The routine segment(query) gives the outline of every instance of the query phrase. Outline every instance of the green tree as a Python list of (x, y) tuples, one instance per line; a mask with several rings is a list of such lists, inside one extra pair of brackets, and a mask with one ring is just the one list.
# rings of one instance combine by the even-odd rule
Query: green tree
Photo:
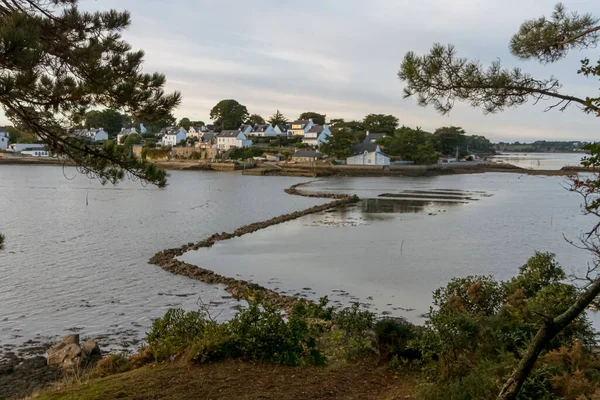
[(133, 121), (133, 126), (139, 127), (142, 123), (149, 133), (153, 133), (155, 134), (161, 131), (161, 129), (170, 126), (174, 126), (177, 120), (173, 115), (169, 113), (161, 118), (155, 120), (151, 120), (136, 118)]
[(363, 123), (363, 129), (372, 132), (376, 133), (380, 133), (393, 134), (397, 127), (399, 122), (398, 118), (392, 115), (376, 114), (369, 114), (364, 118)]
[(136, 144), (141, 144), (141, 141), (142, 139), (140, 135), (136, 133), (132, 133), (134, 134), (127, 135), (125, 140), (123, 144), (126, 146), (132, 146)]
[(198, 120), (196, 121), (191, 121), (191, 126), (197, 127), (201, 127), (206, 125), (205, 124), (204, 121)]
[(466, 144), (465, 131), (459, 127), (449, 126), (451, 127), (446, 127), (438, 128), (434, 133), (434, 140), (438, 151), (445, 155), (453, 155), (458, 151), (463, 153), (466, 149)]
[(9, 143), (17, 143), (22, 134), (20, 130), (14, 127), (10, 126), (4, 128), (9, 135)]
[(314, 112), (310, 111), (312, 112), (306, 112), (302, 113), (299, 117), (299, 120), (305, 120), (312, 119), (315, 124), (320, 125), (324, 125), (326, 120), (326, 116), (325, 114), (321, 114)]
[(179, 121), (179, 126), (184, 128), (186, 131), (189, 130), (190, 126), (192, 126), (192, 123), (189, 118), (185, 117)]
[[(406, 84), (404, 91), (405, 97), (416, 96), (419, 106), (433, 105), (439, 113), (446, 114), (453, 108), (456, 101), (465, 101), (487, 113), (499, 112), (507, 108), (521, 105), (532, 99), (536, 101), (553, 100), (546, 110), (557, 109), (564, 110), (572, 104), (578, 104), (585, 113), (600, 116), (600, 99), (597, 89), (590, 89), (590, 95), (585, 98), (563, 93), (561, 83), (554, 77), (538, 79), (518, 68), (508, 69), (502, 68), (500, 61), (493, 62), (488, 68), (484, 68), (479, 61), (457, 57), (455, 47), (435, 44), (428, 55), (418, 56), (412, 52), (406, 53), (397, 76)], [(569, 51), (593, 48), (599, 43), (600, 19), (590, 14), (567, 13), (563, 4), (557, 4), (550, 18), (543, 17), (524, 22), (510, 42), (511, 53), (518, 58), (525, 60), (536, 60), (544, 64), (556, 62), (566, 57)], [(600, 293), (600, 275), (592, 275), (595, 269), (588, 274), (590, 281), (569, 306), (559, 312), (549, 314), (540, 326), (511, 377), (507, 380), (498, 397), (502, 400), (515, 399), (531, 373), (539, 356), (554, 338), (578, 318)], [(597, 178), (580, 180), (575, 177), (572, 190), (582, 193), (586, 200), (585, 211), (600, 216), (600, 203), (596, 197), (600, 190), (600, 182)], [(585, 56), (577, 73), (586, 77), (600, 77), (600, 60), (594, 62)], [(600, 253), (597, 242), (599, 225), (583, 240), (583, 245), (598, 257)], [(600, 146), (592, 145), (588, 147), (590, 155), (583, 165), (594, 167), (600, 165)]]
[(235, 100), (230, 99), (226, 100), (223, 100), (213, 107), (210, 113), (210, 117), (221, 130), (230, 130), (239, 128), (249, 116), (248, 112), (246, 107)]
[(129, 124), (128, 117), (113, 109), (106, 109), (101, 111), (95, 110), (90, 111), (85, 114), (85, 120), (84, 127), (88, 129), (91, 128), (102, 128), (111, 136), (118, 134), (123, 127)]
[(81, 172), (97, 177), (101, 182), (117, 182), (126, 175), (162, 186), (166, 184), (166, 174), (154, 165), (145, 163), (127, 152), (121, 152), (110, 146), (98, 147), (68, 135), (74, 116), (89, 108), (105, 108), (118, 110), (146, 120), (157, 120), (169, 114), (181, 101), (180, 93), (164, 94), (165, 76), (157, 73), (149, 74), (142, 73), (143, 51), (132, 52), (130, 45), (121, 38), (121, 33), (130, 26), (130, 15), (127, 11), (83, 12), (77, 8), (78, 0), (6, 0), (0, 3), (0, 83), (0, 103), (8, 119), (20, 129), (37, 135), (53, 153), (68, 157), (77, 163)]
[(437, 162), (439, 155), (434, 145), (432, 134), (423, 131), (419, 129), (414, 129), (403, 126), (397, 130), (393, 136), (386, 136), (378, 141), (384, 148), (386, 153), (390, 155), (402, 157), (403, 160), (412, 161), (417, 164), (429, 164)]
[(288, 121), (286, 117), (285, 117), (278, 109), (275, 114), (267, 121), (274, 126), (286, 124)]
[(245, 123), (253, 126), (265, 124), (265, 120), (258, 114), (253, 114), (248, 117), (248, 118), (245, 122)]
[(353, 133), (343, 130), (335, 132), (328, 138), (328, 143), (323, 144), (321, 147), (322, 152), (326, 154), (334, 156), (338, 159), (344, 159), (350, 156), (352, 146), (358, 143), (357, 142)]

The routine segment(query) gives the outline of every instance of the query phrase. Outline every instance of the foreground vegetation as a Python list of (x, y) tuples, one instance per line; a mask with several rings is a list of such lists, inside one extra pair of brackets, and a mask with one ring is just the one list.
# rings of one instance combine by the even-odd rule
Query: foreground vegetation
[[(490, 399), (497, 395), (519, 361), (541, 323), (564, 312), (580, 293), (577, 287), (565, 282), (566, 274), (549, 253), (538, 253), (522, 267), (516, 277), (508, 281), (497, 281), (488, 276), (473, 276), (455, 279), (434, 293), (434, 303), (423, 326), (417, 326), (400, 319), (380, 318), (356, 304), (343, 310), (330, 307), (325, 297), (318, 304), (300, 300), (286, 313), (262, 303), (258, 297), (229, 321), (217, 322), (204, 310), (185, 312), (180, 309), (169, 310), (164, 317), (155, 320), (146, 338), (147, 346), (131, 357), (112, 355), (99, 362), (91, 376), (103, 377), (116, 373), (127, 373), (119, 377), (98, 380), (84, 386), (49, 395), (52, 399), (62, 395), (74, 398), (101, 398), (105, 395), (131, 391), (138, 383), (147, 391), (157, 383), (145, 382), (184, 369), (190, 374), (218, 375), (225, 369), (232, 375), (224, 377), (227, 389), (239, 394), (245, 387), (232, 369), (253, 370), (257, 379), (272, 380), (272, 385), (264, 391), (276, 397), (283, 385), (297, 385), (284, 380), (289, 375), (306, 376), (308, 371), (324, 378), (315, 385), (325, 390), (328, 379), (337, 380), (338, 374), (357, 373), (363, 379), (386, 376), (385, 383), (369, 398), (383, 398), (392, 390), (410, 391), (411, 396), (420, 399)], [(518, 399), (595, 399), (600, 397), (600, 360), (594, 352), (595, 342), (594, 332), (586, 316), (581, 315), (552, 340), (524, 385)], [(179, 378), (171, 385), (162, 384), (152, 396), (165, 392), (176, 398), (194, 398), (189, 388), (196, 384)], [(281, 372), (281, 380), (261, 375), (272, 369)], [(155, 370), (143, 366), (158, 364), (164, 365)], [(210, 363), (208, 368), (198, 367)], [(293, 371), (284, 367), (297, 367)]]

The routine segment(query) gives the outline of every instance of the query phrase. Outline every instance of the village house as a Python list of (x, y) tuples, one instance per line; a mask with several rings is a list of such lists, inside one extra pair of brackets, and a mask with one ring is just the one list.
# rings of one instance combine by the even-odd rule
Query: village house
[(241, 131), (237, 130), (227, 130), (220, 132), (217, 136), (217, 148), (220, 150), (226, 151), (236, 147), (239, 148), (243, 148), (252, 146), (252, 140), (248, 140), (246, 136)]
[(363, 143), (377, 143), (378, 140), (383, 138), (387, 136), (385, 133), (370, 133), (368, 130), (366, 133), (365, 141), (364, 139)]
[(73, 136), (89, 140), (93, 142), (96, 142), (108, 140), (108, 133), (101, 128), (91, 128), (89, 129), (81, 129), (73, 131), (72, 134)]
[(216, 126), (213, 124), (209, 124), (202, 127), (201, 128), (203, 132), (210, 132), (212, 133), (216, 131)]
[(274, 130), (278, 136), (287, 136), (288, 134), (289, 128), (290, 130), (291, 125), (287, 124), (278, 124), (280, 125), (275, 125)]
[(317, 151), (300, 150), (296, 150), (293, 156), (292, 157), (292, 161), (303, 163), (308, 162), (314, 162), (321, 158), (322, 154)]
[(265, 154), (265, 159), (268, 161), (273, 161), (277, 162), (282, 161), (285, 159), (283, 155), (279, 154), (274, 154), (268, 153), (270, 154)]
[(7, 150), (12, 152), (19, 153), (23, 151), (45, 149), (45, 144), (25, 143), (14, 143), (9, 145)]
[(311, 119), (307, 120), (298, 120), (291, 123), (291, 127), (292, 128), (288, 129), (288, 134), (292, 136), (304, 136), (306, 132), (307, 132), (315, 125)]
[(49, 157), (50, 153), (44, 148), (40, 149), (32, 149), (28, 148), (21, 151), (21, 154), (36, 157)]
[(9, 135), (7, 131), (3, 128), (0, 127), (0, 150), (6, 151), (8, 147)]
[(264, 137), (268, 137), (277, 136), (277, 133), (271, 124), (259, 124), (261, 125), (256, 125), (252, 131), (252, 134), (258, 136)]
[(247, 124), (243, 124), (239, 129), (239, 131), (243, 133), (246, 136), (252, 135), (253, 129), (252, 125)]
[(195, 126), (190, 126), (190, 128), (188, 129), (186, 137), (188, 138), (192, 137), (201, 138), (204, 132), (202, 128), (204, 128), (199, 126), (193, 127)]
[(390, 165), (390, 159), (388, 156), (381, 152), (379, 145), (375, 143), (364, 143), (353, 146), (351, 150), (351, 156), (346, 159), (347, 165), (374, 165), (372, 166)]
[(207, 133), (203, 133), (200, 139), (200, 142), (196, 144), (196, 147), (203, 149), (208, 149), (215, 148), (216, 146), (217, 139), (216, 138), (216, 134), (212, 132), (205, 132)]
[(120, 132), (117, 135), (117, 144), (124, 144), (123, 142), (125, 137), (132, 134), (137, 134), (136, 128), (134, 127), (130, 128), (122, 128)]
[(187, 137), (187, 132), (184, 128), (180, 127), (180, 128), (167, 133), (163, 137), (162, 142), (164, 146), (169, 146), (174, 147), (178, 145), (181, 141), (185, 141)]
[(319, 147), (323, 144), (327, 143), (329, 138), (332, 134), (328, 126), (326, 125), (315, 125), (307, 132), (306, 132), (301, 142), (312, 146)]

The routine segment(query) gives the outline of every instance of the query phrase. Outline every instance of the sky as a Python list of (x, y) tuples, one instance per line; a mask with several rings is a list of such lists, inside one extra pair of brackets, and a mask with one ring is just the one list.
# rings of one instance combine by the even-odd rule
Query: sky
[[(211, 108), (221, 99), (234, 99), (245, 105), (250, 113), (259, 113), (266, 119), (278, 109), (291, 121), (304, 111), (314, 111), (326, 114), (328, 118), (361, 119), (369, 113), (393, 114), (399, 118), (400, 124), (430, 130), (449, 125), (463, 126), (469, 134), (483, 134), (494, 141), (569, 140), (600, 140), (600, 119), (583, 113), (575, 106), (564, 112), (556, 110), (544, 112), (546, 105), (529, 103), (519, 108), (488, 116), (466, 104), (458, 104), (449, 116), (441, 116), (431, 107), (418, 107), (414, 98), (403, 99), (403, 84), (397, 77), (398, 68), (408, 50), (424, 55), (435, 42), (455, 44), (459, 56), (478, 59), (485, 65), (498, 58), (505, 67), (519, 67), (541, 78), (553, 75), (560, 79), (565, 93), (582, 96), (598, 94), (598, 81), (589, 80), (576, 74), (583, 52), (574, 52), (557, 64), (542, 65), (534, 61), (522, 62), (511, 56), (508, 49), (509, 40), (524, 20), (551, 14), (555, 0), (257, 0), (100, 0), (82, 0), (82, 8), (90, 10), (130, 10), (133, 24), (122, 36), (135, 48), (145, 50), (144, 72), (163, 72), (167, 77), (166, 91), (180, 91), (184, 99), (174, 115), (208, 122)], [(594, 0), (565, 1), (568, 9), (600, 15), (600, 2)], [(599, 48), (583, 53), (598, 58)]]

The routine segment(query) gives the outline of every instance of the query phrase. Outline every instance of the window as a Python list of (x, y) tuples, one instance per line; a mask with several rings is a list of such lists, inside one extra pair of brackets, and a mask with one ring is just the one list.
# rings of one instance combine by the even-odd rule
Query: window
[(372, 162), (372, 160), (370, 159), (368, 159), (368, 163), (371, 164)]

